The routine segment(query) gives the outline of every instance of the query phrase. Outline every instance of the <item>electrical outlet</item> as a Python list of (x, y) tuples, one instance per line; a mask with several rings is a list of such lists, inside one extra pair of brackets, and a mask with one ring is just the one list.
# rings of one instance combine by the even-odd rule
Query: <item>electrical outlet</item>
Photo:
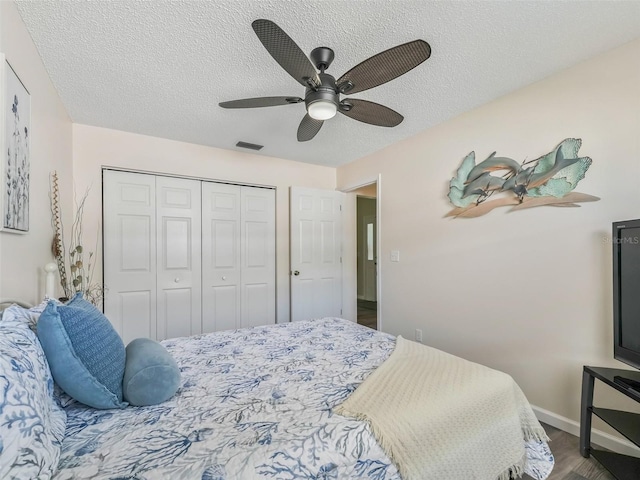
[(423, 339), (422, 334), (422, 330), (420, 329), (416, 329), (415, 332), (415, 341), (422, 343)]

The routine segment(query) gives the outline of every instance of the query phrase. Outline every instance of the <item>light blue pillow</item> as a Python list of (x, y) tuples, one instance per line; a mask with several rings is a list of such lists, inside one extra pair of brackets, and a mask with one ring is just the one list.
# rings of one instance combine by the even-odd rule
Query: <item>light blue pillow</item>
[(142, 406), (159, 404), (171, 398), (179, 388), (181, 381), (181, 377), (179, 367), (169, 352), (159, 343), (147, 338), (138, 338), (129, 343), (126, 348), (126, 363), (123, 381), (123, 391), (124, 397), (131, 405)]
[(0, 478), (49, 479), (56, 472), (66, 425), (66, 414), (53, 398), (53, 382), (45, 355), (35, 334), (25, 322), (6, 320), (0, 321)]
[(78, 293), (67, 305), (57, 306), (51, 300), (40, 317), (37, 326), (37, 333), (50, 366), (54, 380), (68, 395), (85, 404), (98, 409), (123, 408), (122, 383), (125, 363), (125, 348), (123, 342), (106, 317)]

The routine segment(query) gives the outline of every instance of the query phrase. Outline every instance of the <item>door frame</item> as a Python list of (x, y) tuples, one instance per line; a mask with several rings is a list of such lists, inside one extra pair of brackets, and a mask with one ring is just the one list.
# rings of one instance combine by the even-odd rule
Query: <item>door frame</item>
[(356, 255), (357, 237), (355, 208), (356, 210), (356, 196), (353, 191), (372, 184), (376, 184), (376, 256), (378, 260), (376, 267), (377, 330), (381, 332), (383, 327), (382, 310), (382, 290), (381, 247), (382, 217), (381, 213), (382, 191), (382, 175), (378, 174), (374, 176), (365, 177), (359, 181), (336, 189), (348, 194), (348, 203), (353, 211), (351, 215), (353, 225), (349, 228), (344, 228), (344, 244), (352, 248), (344, 249), (343, 253), (345, 260), (343, 264), (343, 305), (357, 317), (357, 268)]

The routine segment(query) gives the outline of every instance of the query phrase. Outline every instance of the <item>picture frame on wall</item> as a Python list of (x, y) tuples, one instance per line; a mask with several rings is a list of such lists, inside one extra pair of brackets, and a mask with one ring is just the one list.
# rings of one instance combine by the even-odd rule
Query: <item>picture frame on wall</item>
[(0, 231), (21, 234), (26, 234), (29, 230), (30, 186), (30, 166), (31, 104), (30, 93), (4, 55), (0, 53), (0, 105), (2, 109), (0, 120), (2, 124), (0, 140), (2, 154), (0, 164)]

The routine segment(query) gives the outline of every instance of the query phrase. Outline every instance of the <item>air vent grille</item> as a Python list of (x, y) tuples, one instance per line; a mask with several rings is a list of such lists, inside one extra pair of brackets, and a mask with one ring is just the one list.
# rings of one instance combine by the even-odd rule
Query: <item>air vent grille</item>
[(241, 141), (239, 141), (236, 145), (237, 147), (249, 149), (256, 151), (263, 149), (263, 145), (259, 145)]

